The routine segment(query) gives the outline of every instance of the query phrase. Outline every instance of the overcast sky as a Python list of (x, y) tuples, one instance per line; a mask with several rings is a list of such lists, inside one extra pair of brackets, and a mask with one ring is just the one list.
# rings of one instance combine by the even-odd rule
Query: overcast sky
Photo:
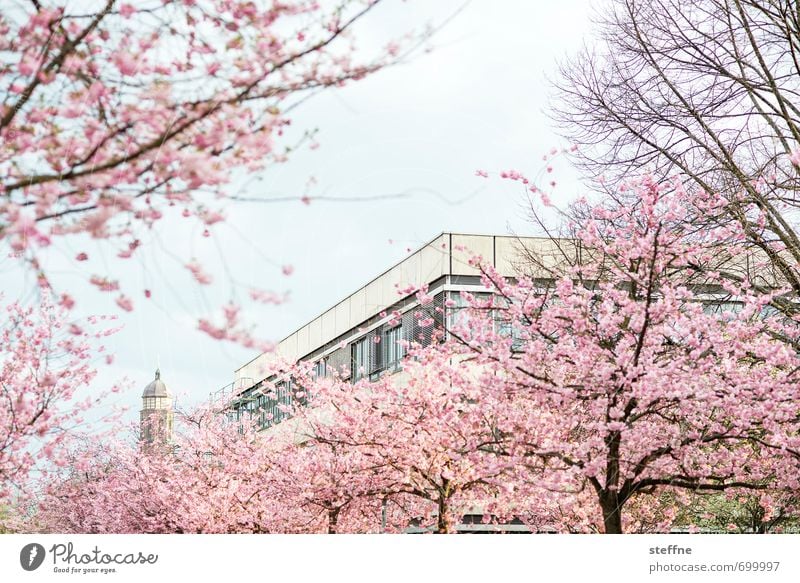
[[(416, 248), (443, 231), (487, 233), (530, 232), (522, 208), (524, 201), (519, 188), (493, 177), (485, 180), (474, 175), (476, 169), (495, 171), (512, 168), (535, 174), (543, 169), (542, 155), (555, 146), (563, 146), (545, 112), (554, 95), (548, 80), (556, 76), (558, 62), (577, 50), (589, 36), (590, 0), (473, 0), (432, 40), (433, 51), (417, 53), (407, 64), (393, 67), (347, 87), (318, 95), (293, 112), (293, 127), (319, 129), (317, 149), (297, 151), (289, 161), (248, 182), (247, 196), (270, 198), (303, 195), (312, 176), (316, 182), (309, 195), (345, 198), (377, 197), (371, 202), (275, 202), (267, 204), (240, 203), (227, 209), (228, 220), (208, 238), (180, 217), (169, 218), (145, 238), (151, 249), (134, 263), (115, 260), (116, 249), (99, 248), (95, 251), (110, 273), (131, 290), (153, 289), (152, 302), (132, 293), (138, 309), (121, 317), (124, 328), (108, 344), (117, 357), (112, 367), (101, 364), (95, 390), (127, 376), (134, 388), (110, 401), (138, 411), (141, 391), (160, 360), (163, 378), (184, 403), (199, 400), (231, 381), (234, 370), (255, 356), (252, 351), (221, 345), (196, 330), (196, 320), (232, 297), (227, 275), (246, 285), (291, 293), (291, 302), (278, 308), (251, 310), (246, 317), (257, 323), (259, 336), (278, 341), (407, 255), (407, 248)], [(459, 0), (390, 2), (361, 23), (360, 34), (368, 43), (382, 43), (409, 28), (442, 21), (464, 3)], [(74, 290), (85, 313), (118, 312), (109, 294), (98, 296), (67, 271), (57, 276)], [(213, 290), (198, 289), (180, 264), (193, 255), (212, 268), (219, 283)], [(31, 288), (31, 277), (0, 263), (0, 277), (7, 296), (21, 295)], [(581, 189), (565, 165), (558, 168), (558, 196), (567, 199)], [(294, 274), (284, 277), (280, 266), (292, 264)]]

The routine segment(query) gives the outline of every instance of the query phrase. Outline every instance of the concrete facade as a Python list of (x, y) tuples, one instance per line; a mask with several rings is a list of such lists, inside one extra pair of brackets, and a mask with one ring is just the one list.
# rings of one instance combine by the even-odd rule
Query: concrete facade
[(472, 257), (479, 256), (491, 264), (504, 276), (513, 276), (527, 266), (526, 253), (533, 253), (544, 265), (558, 263), (561, 252), (550, 239), (542, 238), (454, 233), (442, 233), (420, 248), (279, 342), (275, 353), (266, 353), (258, 356), (235, 371), (234, 384), (238, 391), (245, 391), (265, 378), (267, 366), (276, 357), (292, 360), (315, 360), (327, 356), (343, 346), (348, 346), (390, 319), (380, 314), (398, 310), (407, 312), (415, 307), (414, 295), (404, 296), (397, 291), (406, 287), (428, 285), (431, 295), (483, 290), (479, 269), (469, 264)]

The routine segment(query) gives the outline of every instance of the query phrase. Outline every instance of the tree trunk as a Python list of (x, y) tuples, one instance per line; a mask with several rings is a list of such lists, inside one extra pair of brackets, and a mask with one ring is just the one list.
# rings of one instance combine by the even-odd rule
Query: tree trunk
[(438, 502), (438, 508), (437, 525), (436, 534), (446, 534), (450, 532), (449, 524), (447, 518), (447, 514), (446, 510), (447, 506), (446, 500), (444, 498), (440, 498)]
[(337, 534), (337, 526), (338, 520), (339, 508), (328, 508), (328, 534)]
[(604, 493), (601, 498), (601, 506), (603, 514), (604, 528), (605, 534), (622, 534), (621, 506), (619, 497), (616, 491)]

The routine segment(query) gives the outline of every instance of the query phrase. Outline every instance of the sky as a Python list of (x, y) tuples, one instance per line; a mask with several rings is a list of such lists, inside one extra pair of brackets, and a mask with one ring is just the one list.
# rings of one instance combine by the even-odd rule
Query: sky
[[(394, 0), (370, 14), (355, 31), (363, 43), (379, 45), (409, 29), (440, 23), (457, 13), (428, 43), (429, 50), (419, 50), (404, 62), (341, 89), (323, 91), (292, 112), (294, 128), (317, 129), (318, 148), (295, 151), (288, 161), (231, 186), (252, 198), (295, 198), (288, 202), (236, 203), (226, 207), (227, 222), (215, 226), (212, 237), (202, 237), (202, 230), (177, 217), (169, 217), (144, 238), (148, 247), (137, 262), (115, 261), (115, 250), (99, 247), (96, 251), (109, 273), (134, 289), (152, 288), (153, 301), (138, 301), (134, 312), (119, 314), (111, 298), (78, 283), (67, 269), (55, 276), (62, 284), (72, 286), (81, 309), (94, 313), (118, 313), (123, 329), (106, 343), (116, 359), (111, 366), (99, 361), (93, 390), (100, 390), (123, 378), (130, 380), (131, 388), (110, 398), (107, 404), (130, 407), (132, 420), (139, 408), (141, 392), (158, 365), (181, 406), (197, 402), (233, 380), (233, 371), (256, 356), (255, 352), (214, 341), (195, 329), (197, 321), (232, 297), (231, 281), (290, 294), (290, 301), (278, 308), (251, 308), (245, 315), (261, 338), (280, 340), (443, 231), (497, 234), (533, 232), (524, 212), (525, 198), (518, 184), (498, 179), (499, 172), (510, 168), (537, 175), (545, 165), (541, 157), (553, 147), (565, 147), (546, 111), (556, 97), (550, 81), (557, 78), (557, 64), (589, 42), (592, 8), (589, 0), (458, 0)], [(32, 276), (0, 262), (0, 283), (7, 296), (24, 296), (32, 288)], [(556, 169), (558, 184), (553, 198), (563, 202), (582, 190), (573, 171), (563, 162)], [(211, 269), (217, 283), (209, 290), (195, 285), (181, 264), (194, 256)], [(371, 200), (299, 202), (302, 195)], [(479, 168), (490, 172), (488, 180), (474, 175)], [(285, 264), (294, 267), (290, 277), (283, 274)]]

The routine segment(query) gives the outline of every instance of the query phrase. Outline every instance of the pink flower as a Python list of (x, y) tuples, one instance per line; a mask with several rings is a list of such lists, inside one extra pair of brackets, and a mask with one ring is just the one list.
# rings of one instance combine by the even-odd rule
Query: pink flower
[(130, 4), (125, 4), (119, 5), (119, 14), (125, 18), (130, 18), (136, 11), (134, 7)]
[(197, 260), (193, 260), (184, 265), (185, 267), (190, 270), (190, 271), (197, 282), (203, 285), (210, 284), (213, 280), (212, 276), (204, 271), (202, 267)]
[(96, 286), (102, 291), (115, 291), (119, 289), (119, 285), (118, 281), (112, 280), (102, 277), (94, 275), (90, 279), (90, 283)]
[(282, 295), (277, 294), (277, 293), (264, 290), (255, 289), (251, 289), (249, 294), (252, 299), (261, 303), (279, 305), (285, 302), (288, 298), (286, 294)]
[(39, 68), (39, 64), (36, 58), (31, 55), (27, 54), (22, 57), (18, 67), (20, 74), (27, 77), (32, 75)]
[(133, 304), (131, 299), (123, 294), (117, 297), (115, 301), (118, 306), (124, 310), (129, 312), (133, 310)]
[(205, 319), (200, 319), (198, 322), (198, 329), (204, 332), (209, 335), (213, 338), (219, 340), (225, 338), (225, 334), (224, 330), (215, 326)]
[(200, 213), (200, 217), (203, 222), (207, 225), (212, 225), (218, 222), (225, 221), (225, 215), (218, 211), (207, 210)]
[(112, 60), (120, 72), (125, 76), (130, 76), (136, 73), (138, 66), (137, 59), (130, 52), (124, 51), (120, 51), (113, 56)]
[(107, 89), (102, 84), (98, 82), (93, 82), (89, 87), (87, 94), (87, 101), (92, 102), (96, 102), (106, 95)]
[(289, 276), (293, 274), (294, 268), (292, 265), (287, 265), (282, 266), (282, 272), (285, 276)]

